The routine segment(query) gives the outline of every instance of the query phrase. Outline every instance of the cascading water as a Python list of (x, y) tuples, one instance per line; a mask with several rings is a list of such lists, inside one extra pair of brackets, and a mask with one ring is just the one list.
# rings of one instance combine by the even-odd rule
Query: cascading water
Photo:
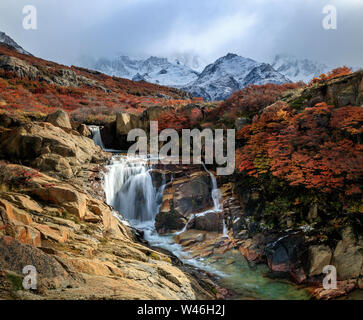
[(205, 170), (210, 176), (212, 184), (212, 197), (214, 204), (214, 211), (219, 212), (223, 211), (222, 210), (221, 205), (221, 193), (219, 189), (218, 190), (217, 182), (215, 177), (206, 167), (204, 163), (203, 162), (203, 166)]
[[(227, 288), (231, 287), (243, 297), (253, 297), (266, 299), (293, 298), (306, 299), (306, 294), (285, 283), (276, 283), (263, 276), (267, 269), (252, 270), (238, 251), (229, 253), (236, 260), (234, 264), (224, 263), (224, 258), (210, 261), (206, 258), (195, 259), (178, 244), (174, 240), (175, 235), (161, 236), (156, 232), (154, 225), (155, 216), (159, 211), (165, 186), (165, 176), (161, 187), (157, 190), (153, 185), (150, 170), (147, 159), (137, 158), (115, 155), (112, 159), (104, 178), (104, 188), (106, 195), (107, 203), (123, 214), (131, 223), (136, 228), (143, 230), (145, 239), (153, 246), (166, 249), (174, 254), (183, 261), (221, 277)], [(212, 173), (205, 169), (210, 175), (213, 188), (212, 195), (214, 203), (214, 208), (203, 213), (192, 215), (191, 218), (198, 215), (202, 215), (212, 211), (221, 211), (221, 195), (218, 189), (216, 180)], [(225, 221), (223, 221), (223, 235), (228, 238)]]
[(94, 143), (99, 146), (103, 149), (105, 149), (105, 147), (103, 143), (100, 131), (100, 127), (98, 126), (88, 126), (89, 130), (91, 131)]
[(126, 218), (134, 223), (140, 223), (149, 221), (153, 221), (158, 211), (162, 198), (162, 194), (164, 190), (164, 185), (158, 191), (153, 185), (152, 179), (149, 170), (147, 159), (139, 158), (134, 158), (122, 156), (114, 156), (111, 163), (108, 167), (108, 171), (104, 180), (104, 187), (107, 203), (121, 213)]

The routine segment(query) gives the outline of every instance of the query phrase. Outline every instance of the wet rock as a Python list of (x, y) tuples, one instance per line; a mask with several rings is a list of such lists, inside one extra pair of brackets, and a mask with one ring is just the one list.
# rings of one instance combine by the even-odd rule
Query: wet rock
[(159, 234), (163, 234), (172, 233), (183, 229), (187, 222), (187, 219), (183, 216), (176, 213), (166, 212), (161, 212), (156, 216), (155, 221), (155, 227), (157, 231)]
[(245, 240), (240, 244), (239, 249), (240, 252), (245, 258), (248, 262), (259, 263), (261, 263), (265, 261), (264, 255), (265, 253), (264, 251), (266, 243), (266, 240), (263, 234), (257, 234), (252, 238)]
[(310, 289), (311, 292), (313, 297), (318, 300), (332, 300), (337, 298), (348, 294), (353, 291), (356, 287), (356, 281), (352, 280), (348, 280), (344, 281), (337, 281), (337, 288), (335, 289), (325, 289), (322, 287), (314, 288)]
[(304, 238), (302, 234), (292, 234), (283, 236), (274, 241), (267, 244), (265, 249), (268, 265), (271, 271), (282, 275), (285, 274), (291, 276), (297, 283), (301, 283), (307, 279), (306, 275), (303, 269), (304, 256), (305, 252), (304, 243)]
[(211, 211), (201, 216), (197, 216), (191, 220), (188, 224), (188, 229), (193, 229), (205, 231), (218, 232), (220, 233), (223, 232), (223, 217), (217, 212)]
[[(205, 211), (213, 207), (213, 201), (211, 195), (212, 188), (211, 184), (210, 177), (205, 171), (197, 171), (189, 173), (184, 171), (184, 174), (178, 178), (174, 178), (171, 184), (168, 185), (164, 192), (160, 213), (157, 214), (155, 222), (156, 230), (160, 233), (168, 233), (174, 231), (179, 231), (183, 229), (189, 219), (190, 214), (192, 214)], [(213, 228), (218, 228), (220, 227), (214, 226)]]

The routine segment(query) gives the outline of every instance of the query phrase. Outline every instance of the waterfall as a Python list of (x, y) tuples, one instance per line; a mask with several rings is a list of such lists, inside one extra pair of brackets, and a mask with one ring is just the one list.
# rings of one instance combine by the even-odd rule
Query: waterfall
[(88, 126), (89, 129), (92, 133), (94, 143), (99, 146), (103, 149), (105, 149), (105, 147), (103, 143), (100, 131), (100, 127), (98, 126)]
[(153, 221), (160, 207), (165, 184), (157, 190), (153, 185), (151, 176), (149, 172), (149, 167), (146, 159), (142, 158), (134, 158), (122, 156), (114, 156), (110, 165), (106, 167), (109, 171), (105, 174), (104, 187), (107, 203), (121, 213), (126, 218), (137, 223), (149, 221)]
[(212, 197), (214, 204), (214, 209), (216, 212), (220, 212), (222, 211), (221, 204), (221, 193), (219, 189), (218, 190), (217, 182), (215, 177), (206, 167), (204, 163), (203, 162), (203, 166), (205, 170), (210, 176), (212, 184)]

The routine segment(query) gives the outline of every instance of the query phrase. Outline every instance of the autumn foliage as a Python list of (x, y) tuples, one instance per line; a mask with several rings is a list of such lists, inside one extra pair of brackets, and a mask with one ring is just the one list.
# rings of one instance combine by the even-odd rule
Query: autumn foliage
[[(9, 112), (22, 112), (26, 111), (47, 114), (59, 108), (63, 109), (79, 120), (88, 113), (92, 115), (98, 114), (104, 116), (122, 111), (137, 114), (142, 112), (148, 108), (156, 105), (163, 106), (178, 106), (191, 103), (192, 99), (183, 92), (179, 90), (145, 82), (136, 82), (125, 79), (113, 77), (97, 72), (75, 67), (68, 67), (34, 57), (20, 54), (6, 46), (0, 45), (0, 55), (11, 56), (20, 59), (31, 66), (36, 68), (42, 76), (34, 78), (16, 75), (8, 70), (0, 69), (0, 109)], [(77, 76), (82, 77), (94, 85), (81, 84), (77, 86), (65, 86), (51, 80), (68, 72), (72, 72)]]
[(363, 148), (361, 143), (363, 119), (363, 108), (353, 106), (338, 108), (321, 103), (311, 108), (307, 108), (298, 114), (283, 102), (279, 102), (270, 107), (250, 125), (242, 129), (238, 134), (239, 139), (245, 142), (244, 146), (238, 151), (237, 158), (238, 169), (256, 178), (269, 174), (281, 179), (287, 180), (291, 186), (303, 186), (308, 189), (315, 189), (327, 193), (335, 191), (342, 192), (346, 195), (358, 194), (362, 192), (360, 182), (363, 177)]
[(321, 74), (318, 78), (314, 78), (310, 83), (311, 84), (319, 83), (322, 82), (335, 78), (342, 76), (348, 75), (352, 73), (350, 68), (343, 66), (344, 67), (339, 67), (334, 69), (327, 74), (329, 75), (323, 74)]
[(233, 120), (239, 117), (245, 117), (251, 120), (257, 114), (266, 107), (277, 101), (281, 96), (286, 91), (298, 88), (304, 85), (303, 83), (287, 83), (282, 85), (276, 84), (254, 85), (250, 85), (235, 93), (220, 105), (216, 110), (211, 113), (211, 118), (225, 118)]

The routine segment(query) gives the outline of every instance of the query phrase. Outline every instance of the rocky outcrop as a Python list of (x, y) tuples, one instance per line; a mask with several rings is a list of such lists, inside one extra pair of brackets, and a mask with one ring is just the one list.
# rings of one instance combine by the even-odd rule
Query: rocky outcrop
[(323, 102), (337, 107), (341, 107), (350, 105), (355, 106), (359, 106), (363, 105), (363, 70), (352, 74), (322, 82), (287, 93), (283, 98), (284, 101), (292, 107), (299, 110), (306, 107), (311, 107), (318, 103)]
[[(0, 287), (6, 287), (8, 278), (22, 279), (22, 268), (27, 265), (34, 265), (38, 273), (39, 282), (37, 290), (29, 293), (10, 286), (8, 294), (18, 299), (165, 299), (180, 299), (213, 298), (213, 294), (205, 289), (196, 279), (174, 266), (170, 257), (166, 254), (156, 251), (136, 242), (134, 232), (118, 220), (107, 205), (91, 196), (80, 187), (63, 182), (27, 167), (10, 164), (2, 164), (0, 172), (0, 182), (1, 190), (8, 190), (0, 192), (0, 269), (5, 276), (0, 278)], [(28, 177), (25, 182), (20, 172), (28, 172)]]
[(341, 280), (356, 279), (363, 276), (363, 240), (361, 236), (359, 240), (354, 233), (351, 227), (346, 227), (342, 232), (342, 240), (338, 242), (333, 254), (333, 258), (332, 263), (336, 266), (337, 270), (338, 279)]
[(110, 157), (97, 146), (96, 146), (92, 140), (81, 135), (77, 132), (70, 129), (56, 127), (49, 123), (37, 123), (28, 123), (21, 125), (10, 131), (4, 136), (0, 144), (0, 158), (16, 161), (21, 161), (26, 164), (45, 172), (54, 172), (65, 178), (69, 178), (77, 174), (82, 166), (86, 166), (90, 163), (101, 163)]
[(54, 73), (48, 72), (44, 69), (28, 63), (27, 61), (13, 56), (1, 55), (0, 58), (0, 69), (4, 69), (2, 70), (13, 73), (15, 77), (22, 78), (26, 78), (31, 80), (35, 80), (44, 81), (50, 84), (57, 85), (64, 87), (79, 87), (83, 86), (94, 87), (98, 88), (106, 92), (107, 90), (96, 81), (94, 80), (78, 74), (74, 71), (69, 69), (61, 69)]
[(332, 252), (329, 246), (323, 245), (313, 245), (309, 247), (309, 268), (308, 273), (310, 277), (321, 275), (324, 268), (326, 266), (331, 264), (332, 254)]
[[(94, 142), (68, 126), (67, 119), (62, 112), (46, 119), (56, 125), (46, 122), (38, 122), (18, 124), (11, 122), (2, 134), (0, 154), (3, 159), (0, 163), (0, 298), (11, 299), (129, 299), (213, 299), (215, 287), (208, 275), (200, 273), (200, 278), (191, 275), (187, 269), (175, 266), (175, 257), (148, 247), (138, 241), (139, 235), (122, 221), (121, 217), (103, 202), (103, 192), (98, 192), (100, 180), (98, 164), (106, 161), (110, 155), (102, 151)], [(21, 284), (24, 276), (21, 271), (25, 265), (34, 265), (38, 274), (37, 290), (24, 291)], [(9, 164), (9, 161), (30, 165)]]
[(20, 78), (24, 78), (26, 77), (32, 80), (35, 80), (40, 74), (39, 70), (37, 68), (18, 58), (10, 56), (1, 55), (0, 58), (0, 68), (4, 70), (4, 71), (11, 72), (15, 75)]

